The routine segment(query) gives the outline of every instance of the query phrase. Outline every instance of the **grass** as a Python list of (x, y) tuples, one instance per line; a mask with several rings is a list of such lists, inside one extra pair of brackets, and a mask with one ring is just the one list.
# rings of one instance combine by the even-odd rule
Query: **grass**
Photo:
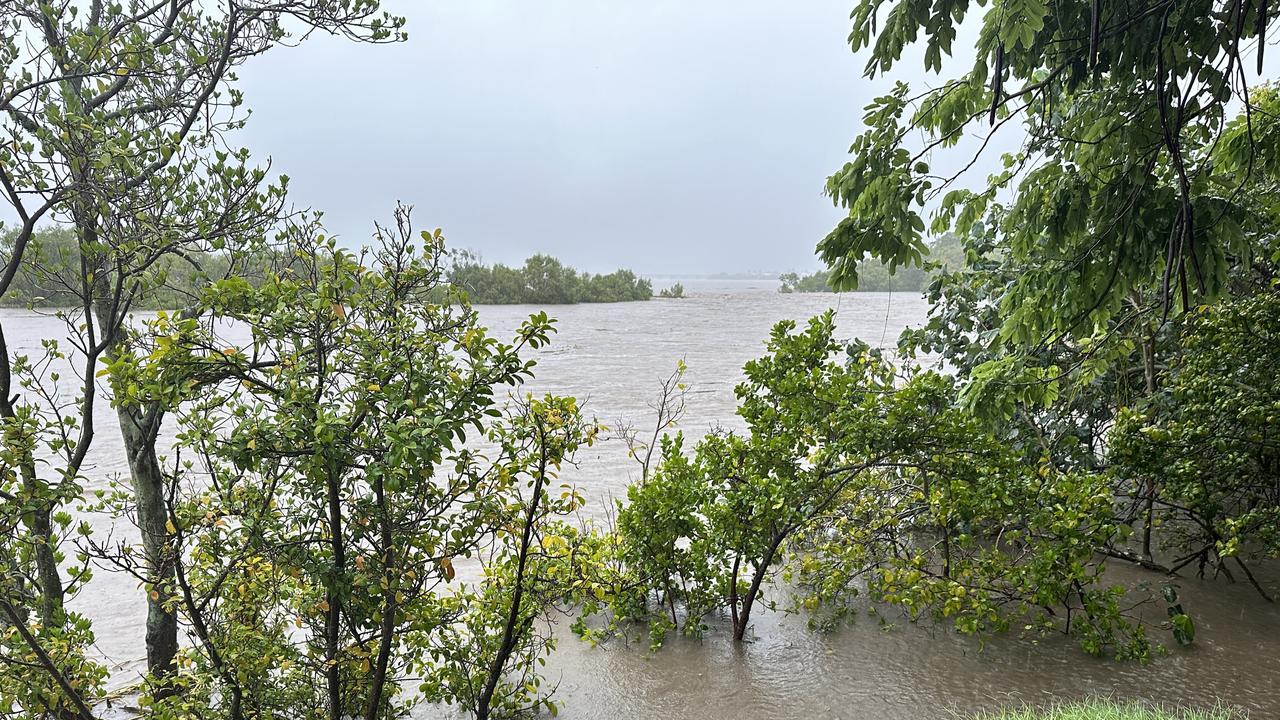
[(1026, 707), (976, 715), (970, 720), (1245, 720), (1245, 715), (1237, 711), (1221, 706), (1209, 710), (1169, 709), (1158, 706), (1129, 702), (1121, 702), (1105, 699), (1094, 699), (1085, 701), (1056, 704), (1046, 707)]

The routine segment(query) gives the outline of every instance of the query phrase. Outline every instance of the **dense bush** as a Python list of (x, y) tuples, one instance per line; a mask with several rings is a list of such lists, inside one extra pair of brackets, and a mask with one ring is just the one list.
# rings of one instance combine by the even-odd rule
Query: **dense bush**
[(829, 312), (798, 333), (790, 321), (774, 327), (768, 354), (745, 365), (746, 380), (736, 391), (747, 432), (712, 433), (687, 453), (680, 435), (663, 439), (657, 471), (628, 490), (628, 503), (618, 505), (616, 556), (631, 577), (609, 606), (614, 616), (645, 620), (655, 647), (670, 629), (700, 635), (706, 619), (721, 609), (731, 617), (735, 639), (742, 640), (758, 605), (771, 605), (769, 581), (779, 573), (792, 581), (802, 606), (819, 622), (844, 615), (858, 595), (905, 610), (913, 618), (950, 619), (960, 631), (977, 634), (1005, 630), (1014, 622), (1071, 633), (1091, 653), (1138, 659), (1149, 652), (1143, 629), (1123, 616), (1119, 602), (1123, 590), (1106, 586), (1093, 550), (1123, 531), (1116, 525), (1108, 479), (1100, 474), (1062, 472), (1047, 461), (1030, 464), (957, 404), (951, 379), (933, 372), (899, 378), (893, 367), (865, 347), (844, 348), (832, 340), (833, 316)]
[(1242, 299), (1203, 307), (1185, 318), (1180, 339), (1182, 351), (1159, 377), (1159, 392), (1121, 413), (1111, 440), (1110, 458), (1117, 474), (1136, 495), (1150, 492), (1156, 509), (1153, 521), (1164, 525), (1178, 565), (1199, 561), (1201, 569), (1212, 560), (1229, 557), (1251, 582), (1256, 582), (1244, 559), (1250, 556), (1280, 556), (1280, 293), (1265, 292)]

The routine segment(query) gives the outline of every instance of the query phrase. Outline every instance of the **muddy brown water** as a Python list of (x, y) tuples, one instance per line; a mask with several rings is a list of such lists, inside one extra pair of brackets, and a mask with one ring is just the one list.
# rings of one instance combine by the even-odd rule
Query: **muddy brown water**
[[(1280, 718), (1280, 608), (1265, 603), (1245, 584), (1180, 578), (1182, 603), (1197, 621), (1197, 642), (1189, 649), (1174, 648), (1144, 666), (1091, 659), (1062, 637), (1000, 636), (982, 643), (939, 626), (912, 624), (888, 611), (883, 619), (866, 615), (831, 631), (811, 631), (802, 617), (758, 612), (751, 642), (734, 648), (724, 625), (714, 622), (702, 641), (674, 638), (658, 653), (649, 653), (644, 641), (587, 647), (565, 630), (547, 668), (565, 719), (677, 718), (701, 719), (828, 718), (907, 720), (943, 718), (1007, 705), (1095, 695), (1206, 707), (1220, 700), (1247, 710), (1254, 719)], [(684, 358), (691, 390), (682, 430), (695, 437), (715, 426), (738, 427), (733, 394), (744, 361), (761, 354), (771, 324), (788, 317), (799, 321), (835, 307), (839, 336), (891, 347), (901, 329), (925, 319), (926, 303), (915, 294), (778, 295), (773, 282), (683, 281), (691, 296), (682, 300), (547, 308), (559, 327), (551, 346), (537, 354), (537, 377), (528, 390), (576, 395), (605, 423), (649, 424), (657, 385)], [(73, 605), (94, 620), (98, 653), (112, 665), (115, 687), (135, 682), (143, 665), (143, 607), (133, 579), (100, 570)], [(620, 441), (606, 441), (578, 456), (578, 466), (564, 477), (582, 487), (598, 514), (638, 473)], [(89, 477), (91, 490), (128, 471), (111, 409), (101, 402)], [(22, 310), (0, 310), (0, 317), (14, 351), (35, 354), (41, 339), (66, 335), (58, 319)], [(498, 335), (508, 335), (534, 308), (523, 306), (481, 307), (481, 320)], [(1110, 576), (1125, 583), (1160, 582), (1153, 574), (1112, 562)], [(127, 523), (93, 516), (97, 531), (133, 536)], [(419, 707), (415, 717), (455, 716), (447, 708)], [(1172, 644), (1162, 629), (1151, 628), (1153, 639)], [(1280, 573), (1266, 572), (1273, 589)]]

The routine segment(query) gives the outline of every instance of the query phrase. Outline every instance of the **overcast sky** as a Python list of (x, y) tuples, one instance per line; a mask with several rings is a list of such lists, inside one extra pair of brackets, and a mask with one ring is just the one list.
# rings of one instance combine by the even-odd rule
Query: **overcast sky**
[(846, 42), (854, 0), (649, 0), (645, 3), (592, 0), (405, 0), (387, 6), (408, 19), (409, 42), (392, 46), (357, 45), (322, 36), (254, 60), (240, 75), (253, 115), (239, 141), (291, 177), (294, 202), (325, 211), (328, 227), (354, 246), (366, 242), (373, 219), (387, 218), (396, 199), (413, 204), (419, 225), (443, 228), (450, 245), (478, 250), (487, 261), (518, 262), (533, 252), (547, 252), (592, 272), (627, 266), (645, 273), (815, 269), (814, 245), (842, 215), (821, 192), (825, 178), (843, 163), (848, 146), (859, 130), (862, 107), (888, 84), (862, 78), (865, 57), (855, 57)]

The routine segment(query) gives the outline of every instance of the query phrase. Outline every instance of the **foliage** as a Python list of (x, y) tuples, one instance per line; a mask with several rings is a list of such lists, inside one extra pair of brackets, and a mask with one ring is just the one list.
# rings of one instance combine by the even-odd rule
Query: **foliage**
[[(554, 716), (560, 707), (540, 670), (557, 644), (548, 620), (562, 608), (580, 600), (582, 578), (594, 572), (583, 564), (591, 562), (591, 554), (582, 552), (585, 543), (595, 539), (563, 523), (549, 523), (538, 529), (538, 543), (519, 579), (519, 549), (511, 548), (485, 567), (485, 574), (474, 586), (463, 586), (441, 600), (455, 621), (436, 630), (431, 639), (431, 649), (418, 690), (426, 701), (452, 703), (479, 717), (522, 717), (545, 709)], [(501, 676), (494, 676), (487, 662), (501, 653), (510, 618), (514, 617), (517, 633)], [(515, 605), (514, 588), (524, 582), (527, 594)], [(519, 614), (509, 615), (514, 606)], [(492, 694), (484, 700), (486, 688)], [(486, 683), (496, 678), (491, 688)]]
[(659, 296), (668, 299), (681, 299), (685, 297), (685, 291), (684, 286), (678, 282), (667, 288), (660, 289)]
[[(819, 248), (839, 284), (855, 282), (864, 257), (911, 264), (922, 254), (926, 209), (934, 209), (931, 232), (955, 231), (963, 240), (967, 262), (935, 277), (929, 289), (930, 322), (902, 339), (907, 351), (939, 354), (961, 374), (966, 405), (1004, 427), (1004, 435), (1072, 466), (1095, 466), (1117, 408), (1153, 391), (1160, 357), (1176, 350), (1162, 321), (1165, 312), (1231, 292), (1247, 292), (1271, 276), (1275, 244), (1276, 126), (1277, 90), (1265, 85), (1246, 92), (1236, 37), (1260, 34), (1255, 8), (1243, 4), (1131, 7), (1102, 3), (1019, 4), (1016, 19), (1003, 4), (982, 11), (977, 59), (967, 73), (913, 98), (904, 84), (868, 106), (866, 131), (853, 145), (857, 157), (829, 179), (828, 191), (850, 214)], [(882, 74), (904, 59), (912, 40), (923, 34), (924, 67), (940, 72), (968, 3), (923, 10), (908, 2), (893, 4), (891, 20), (880, 26), (874, 20), (885, 4), (870, 0), (854, 9), (853, 47), (869, 51), (868, 74)], [(941, 177), (930, 169), (934, 155), (965, 152), (961, 137), (984, 121), (993, 125), (978, 154), (1005, 123), (1018, 120), (1025, 142), (978, 188), (958, 187), (959, 176)], [(1181, 95), (1160, 90), (1189, 62), (1198, 68)], [(1097, 20), (1092, 37), (1077, 32), (1081, 20)], [(1232, 100), (1248, 100), (1234, 117), (1227, 112)], [(924, 132), (923, 146), (912, 145), (915, 131)], [(1005, 90), (1017, 79), (1027, 83), (1019, 90)]]
[[(24, 641), (32, 652), (47, 641), (64, 651), (73, 665), (79, 651), (64, 641), (89, 642), (83, 619), (63, 611), (69, 591), (78, 588), (81, 567), (63, 567), (65, 532), (58, 520), (80, 496), (79, 477), (94, 437), (99, 361), (116, 359), (130, 314), (146, 298), (159, 299), (171, 279), (183, 274), (203, 279), (240, 274), (240, 262), (292, 212), (285, 209), (286, 177), (270, 183), (267, 169), (251, 165), (249, 153), (228, 143), (228, 134), (244, 125), (243, 97), (236, 85), (237, 67), (281, 44), (294, 44), (317, 30), (371, 43), (403, 39), (402, 20), (381, 11), (377, 0), (281, 0), (210, 4), (195, 1), (57, 3), (17, 0), (0, 4), (0, 170), (0, 196), (14, 225), (5, 229), (0, 296), (10, 300), (30, 278), (53, 289), (67, 330), (64, 346), (46, 342), (41, 357), (12, 358), (0, 326), (0, 418), (14, 454), (5, 459), (4, 479), (21, 485), (22, 499), (3, 497), (6, 526), (19, 513), (23, 532), (4, 535), (4, 602), (15, 610), (9, 621), (19, 627), (37, 613), (41, 634)], [(158, 697), (170, 694), (164, 678), (177, 682), (177, 627), (170, 595), (172, 562), (163, 553), (164, 517), (154, 442), (164, 415), (148, 400), (114, 406), (125, 442), (145, 560), (133, 567), (146, 586), (148, 667)], [(42, 664), (69, 704), (97, 691), (95, 671), (69, 678), (52, 662)], [(60, 388), (58, 376), (69, 364), (77, 381)], [(57, 703), (43, 701), (19, 708), (34, 715)], [(67, 228), (67, 232), (37, 233), (37, 227)], [(100, 546), (106, 539), (87, 537), (81, 543)], [(82, 703), (73, 714), (89, 717)], [(0, 654), (0, 663), (22, 662)]]
[(1160, 590), (1167, 604), (1167, 612), (1170, 628), (1178, 644), (1185, 647), (1190, 645), (1194, 642), (1195, 628), (1193, 621), (1179, 602), (1179, 597), (1175, 586), (1167, 582)]
[[(88, 524), (76, 524), (65, 509), (83, 493), (78, 470), (85, 456), (93, 424), (82, 421), (81, 410), (91, 407), (92, 357), (78, 367), (56, 338), (44, 338), (38, 355), (10, 354), (2, 327), (0, 330), (0, 573), (0, 693), (0, 707), (39, 708), (70, 715), (83, 715), (83, 701), (101, 694), (107, 671), (90, 650), (95, 638), (87, 618), (66, 608), (66, 600), (76, 595), (92, 577), (88, 555), (79, 551), (72, 562), (67, 552), (69, 541), (89, 533)], [(86, 373), (79, 389), (73, 381), (69, 392), (57, 386), (64, 367)]]
[(1028, 464), (1018, 451), (986, 433), (979, 422), (957, 408), (942, 379), (924, 374), (899, 390), (902, 405), (895, 420), (908, 427), (933, 424), (929, 433), (898, 454), (899, 470), (874, 477), (852, 488), (824, 522), (810, 534), (792, 577), (808, 591), (801, 603), (822, 623), (846, 616), (864, 591), (873, 601), (902, 606), (910, 618), (948, 619), (963, 633), (982, 635), (1021, 625), (1026, 630), (1060, 631), (1074, 635), (1087, 653), (1129, 659), (1147, 657), (1144, 629), (1124, 617), (1120, 603), (1124, 589), (1107, 585), (1095, 550), (1122, 532), (1115, 521), (1108, 479), (1098, 474), (1061, 472), (1045, 458)]
[[(71, 230), (63, 228), (47, 228), (33, 234), (17, 268), (15, 275), (2, 299), (4, 304), (22, 306), (44, 304), (54, 307), (63, 307), (79, 304), (76, 295), (62, 286), (58, 270), (79, 265), (80, 257), (78, 241)], [(9, 232), (0, 241), (0, 257), (7, 262), (12, 256), (17, 233)]]
[[(922, 263), (926, 208), (937, 208), (930, 230), (965, 235), (988, 217), (1020, 272), (1001, 298), (1001, 335), (1028, 345), (1063, 334), (1088, 337), (1103, 331), (1136, 291), (1165, 307), (1188, 307), (1223, 294), (1232, 265), (1248, 265), (1259, 253), (1252, 239), (1270, 228), (1278, 156), (1274, 88), (1248, 89), (1242, 49), (1255, 38), (1260, 59), (1271, 17), (1263, 5), (1242, 3), (1174, 4), (1155, 1), (1134, 6), (1106, 0), (1035, 1), (991, 4), (970, 22), (979, 28), (974, 65), (915, 96), (904, 82), (867, 106), (864, 131), (849, 148), (853, 158), (827, 180), (827, 193), (849, 213), (818, 246), (838, 288), (855, 284), (863, 261), (871, 257), (894, 266)], [(940, 73), (971, 4), (962, 0), (929, 7), (913, 0), (863, 0), (853, 9), (852, 47), (868, 50), (867, 75), (882, 75), (903, 60), (908, 48), (923, 48), (922, 68)], [(958, 187), (959, 175), (939, 175), (934, 159), (986, 123), (979, 154), (1010, 121), (1019, 126), (1022, 142), (978, 188)], [(1007, 195), (1008, 205), (989, 215)], [(1235, 118), (1228, 109), (1243, 106)]]
[[(553, 326), (544, 313), (532, 316), (508, 345), (486, 335), (456, 289), (444, 283), (444, 245), (439, 231), (414, 235), (404, 210), (392, 229), (380, 228), (378, 249), (370, 256), (351, 256), (330, 240), (301, 230), (288, 238), (294, 262), (254, 286), (239, 277), (211, 284), (203, 296), (202, 321), (161, 312), (108, 367), (116, 398), (157, 398), (180, 412), (182, 432), (167, 482), (166, 552), (177, 565), (169, 594), (195, 637), (181, 660), (193, 676), (224, 700), (200, 709), (200, 716), (295, 716), (320, 707), (328, 717), (395, 717), (419, 699), (459, 701), (481, 717), (498, 717), (551, 703), (536, 681), (534, 663), (546, 647), (532, 625), (560, 599), (549, 588), (542, 554), (531, 562), (532, 545), (555, 535), (549, 525), (582, 503), (573, 488), (551, 492), (555, 471), (596, 434), (571, 398), (526, 399), (506, 410), (496, 392), (531, 378), (532, 362), (521, 358), (522, 350), (545, 345)], [(477, 564), (487, 580), (477, 590), (453, 580), (463, 568)], [(185, 692), (152, 700), (174, 712), (199, 696)], [(401, 695), (410, 677), (432, 678), (419, 694)], [(124, 489), (107, 500), (121, 512), (132, 495)], [(475, 684), (492, 678), (493, 686), (481, 695)]]
[(618, 563), (639, 581), (610, 598), (613, 612), (623, 618), (645, 619), (649, 625), (650, 648), (660, 647), (668, 631), (679, 629), (687, 635), (699, 636), (704, 628), (703, 617), (721, 606), (723, 595), (720, 586), (719, 559), (711, 556), (717, 550), (710, 541), (710, 520), (702, 515), (707, 506), (711, 491), (697, 473), (696, 465), (683, 452), (683, 436), (661, 438), (660, 462), (654, 477), (628, 487), (626, 505), (619, 503), (616, 531), (619, 539), (616, 549)]
[(828, 282), (829, 273), (825, 271), (818, 271), (812, 274), (800, 276), (797, 272), (785, 273), (779, 276), (780, 286), (778, 291), (785, 294), (800, 293), (835, 292)]
[[(156, 258), (149, 269), (147, 279), (133, 298), (130, 308), (140, 310), (187, 310), (196, 305), (205, 284), (232, 275), (243, 277), (252, 283), (262, 282), (262, 268), (287, 262), (284, 258), (270, 258), (270, 249), (245, 247), (237, 258), (226, 252), (193, 250), (182, 255), (164, 254)], [(0, 301), (0, 305), (43, 308), (74, 308), (83, 305), (84, 298), (78, 284), (81, 256), (79, 241), (71, 228), (46, 228), (33, 233), (7, 293)], [(14, 233), (9, 233), (0, 244), (0, 258), (8, 259), (13, 247)]]
[(999, 333), (1002, 315), (998, 299), (1018, 275), (1020, 267), (1002, 247), (992, 226), (982, 225), (963, 239), (964, 263), (937, 271), (925, 295), (930, 307), (925, 324), (905, 330), (899, 339), (899, 351), (916, 362), (938, 359), (952, 369), (960, 381), (960, 402), (1010, 445), (1021, 450), (1029, 462), (1048, 456), (1061, 469), (1094, 470), (1099, 468), (1103, 439), (1115, 416), (1116, 406), (1145, 394), (1145, 364), (1155, 362), (1156, 349), (1164, 350), (1169, 344), (1154, 322), (1137, 311), (1122, 332), (1109, 332), (1085, 339), (1062, 338), (1025, 347), (1001, 340)]
[(1187, 316), (1179, 338), (1183, 351), (1162, 375), (1160, 392), (1122, 412), (1110, 440), (1109, 458), (1118, 477), (1137, 486), (1152, 477), (1159, 478), (1158, 521), (1166, 526), (1180, 551), (1190, 551), (1184, 562), (1199, 559), (1202, 567), (1210, 556), (1236, 559), (1237, 565), (1253, 578), (1240, 558), (1253, 555), (1280, 556), (1280, 440), (1275, 432), (1280, 411), (1280, 296), (1273, 291), (1201, 308)]
[(653, 295), (650, 280), (638, 277), (628, 269), (601, 275), (582, 273), (565, 266), (557, 259), (541, 254), (529, 257), (522, 268), (510, 268), (501, 264), (486, 267), (473, 254), (461, 253), (448, 271), (450, 282), (466, 291), (469, 300), (476, 304), (530, 304), (537, 305), (637, 301), (650, 299)]
[[(967, 21), (979, 30), (975, 62), (917, 95), (902, 82), (866, 107), (866, 129), (850, 148), (855, 157), (828, 180), (827, 191), (849, 214), (818, 247), (838, 286), (854, 284), (867, 260), (920, 265), (925, 233), (955, 232), (964, 240), (966, 263), (934, 277), (927, 294), (932, 305), (927, 325), (903, 334), (899, 347), (917, 358), (939, 356), (958, 374), (960, 403), (1029, 462), (1045, 457), (1064, 473), (1101, 473), (1133, 442), (1122, 435), (1148, 423), (1135, 418), (1157, 405), (1177, 416), (1179, 401), (1162, 386), (1189, 355), (1210, 354), (1220, 363), (1229, 351), (1188, 342), (1180, 327), (1199, 308), (1268, 290), (1275, 276), (1277, 168), (1280, 92), (1267, 82), (1250, 86), (1242, 47), (1263, 56), (1270, 22), (1265, 5), (1238, 3), (1122, 5), (1103, 1), (995, 4)], [(1165, 464), (1136, 460), (1112, 475), (1116, 525), (1142, 528), (1140, 548), (1125, 547), (1126, 532), (1102, 544), (1099, 550), (1164, 572), (1215, 558), (1213, 534), (1196, 529), (1202, 509), (1180, 510), (1191, 496), (1183, 482), (1165, 483)], [(868, 52), (867, 74), (882, 74), (920, 48), (923, 67), (945, 75), (953, 63), (943, 61), (970, 6), (963, 2), (927, 8), (916, 3), (869, 0), (854, 8), (852, 47)], [(1220, 485), (1202, 471), (1200, 492), (1227, 498), (1237, 489), (1229, 477)], [(1021, 144), (992, 163), (983, 153), (1011, 133)], [(995, 167), (984, 183), (961, 179), (973, 167)], [(958, 153), (960, 173), (940, 175), (936, 167), (954, 164)], [(1155, 557), (1160, 544), (1173, 555), (1168, 565)], [(1273, 500), (1258, 496), (1258, 512), (1265, 516)], [(1163, 461), (1196, 464), (1188, 453)]]
[(654, 647), (670, 629), (700, 635), (705, 617), (723, 609), (731, 615), (736, 639), (741, 640), (767, 580), (782, 568), (800, 592), (801, 604), (816, 616), (842, 616), (865, 588), (876, 601), (902, 607), (912, 617), (950, 618), (965, 633), (1003, 631), (1018, 617), (1038, 627), (1054, 627), (1053, 613), (1066, 618), (1060, 629), (1075, 634), (1090, 653), (1142, 658), (1147, 651), (1143, 631), (1121, 616), (1120, 589), (1104, 586), (1093, 549), (1116, 534), (1108, 479), (1095, 474), (1060, 472), (1045, 460), (1030, 466), (956, 404), (950, 380), (932, 372), (901, 378), (876, 354), (856, 345), (841, 359), (829, 312), (796, 334), (790, 321), (775, 326), (765, 357), (749, 362), (737, 393), (748, 433), (712, 433), (686, 454), (681, 436), (666, 437), (656, 472), (628, 490), (628, 503), (617, 510), (618, 558), (633, 576), (630, 586), (611, 600), (614, 615), (647, 621)]
[(529, 495), (516, 497), (482, 581), (473, 589), (464, 586), (442, 601), (460, 611), (455, 622), (437, 629), (431, 640), (432, 650), (420, 691), (427, 700), (452, 702), (474, 713), (477, 718), (514, 717), (536, 712), (542, 706), (554, 715), (558, 710), (538, 671), (555, 644), (550, 627), (535, 631), (562, 604), (575, 602), (581, 589), (580, 578), (589, 575), (581, 549), (585, 536), (561, 520), (583, 505), (583, 497), (569, 484), (552, 491), (550, 484), (577, 446), (593, 442), (599, 428), (582, 420), (575, 399), (547, 396), (543, 401), (528, 398), (510, 428), (497, 433), (503, 444), (534, 445), (533, 452), (510, 451), (523, 464), (510, 472), (522, 471), (528, 478)]
[[(1163, 316), (1158, 283), (1151, 282), (1127, 296), (1123, 309), (1092, 334), (1059, 334), (1037, 339), (1008, 334), (1010, 294), (1031, 261), (1013, 250), (1004, 223), (1004, 207), (993, 204), (987, 221), (975, 223), (964, 240), (967, 256), (965, 266), (939, 274), (929, 289), (930, 317), (924, 326), (904, 332), (899, 347), (912, 357), (940, 356), (962, 379), (961, 402), (1028, 458), (1049, 457), (1059, 468), (1098, 473), (1121, 457), (1115, 452), (1133, 444), (1124, 434), (1143, 423), (1125, 418), (1155, 402), (1175, 414), (1179, 401), (1167, 392), (1168, 368), (1180, 366), (1191, 355), (1204, 356), (1192, 363), (1219, 364), (1232, 354), (1229, 345), (1189, 342), (1180, 313), (1169, 323)], [(1177, 483), (1164, 483), (1167, 464), (1120, 461), (1125, 467), (1113, 475), (1117, 520), (1127, 525), (1141, 524), (1140, 546), (1130, 550), (1119, 535), (1101, 550), (1167, 573), (1199, 559), (1201, 572), (1211, 559), (1223, 570), (1213, 544), (1195, 531), (1199, 510), (1188, 513), (1171, 508), (1196, 505)], [(1250, 297), (1270, 286), (1274, 273), (1274, 234), (1250, 237), (1256, 259), (1248, 264), (1235, 257), (1225, 286), (1233, 297)], [(1202, 492), (1231, 494), (1231, 482), (1218, 486), (1217, 479), (1202, 473)], [(1266, 179), (1257, 176), (1244, 192), (1259, 192), (1268, 186)], [(1273, 501), (1257, 496), (1259, 512), (1266, 513)], [(1172, 557), (1166, 564), (1157, 559), (1159, 545)], [(1195, 463), (1191, 447), (1176, 461)], [(1259, 226), (1275, 224), (1259, 215)], [(1019, 311), (1039, 312), (1033, 303)], [(1219, 373), (1219, 388), (1230, 383)]]
[[(6, 599), (0, 601), (0, 652), (5, 653), (4, 672), (0, 674), (0, 710), (7, 714), (15, 708), (36, 708), (50, 716), (80, 716), (82, 703), (104, 697), (108, 672), (107, 667), (91, 658), (94, 638), (89, 621), (80, 614), (68, 612), (52, 627), (23, 618), (15, 606)], [(75, 694), (66, 692), (60, 682), (66, 682)], [(6, 598), (16, 595), (11, 589), (6, 588)], [(53, 673), (49, 669), (49, 664), (57, 668)]]
[[(888, 265), (881, 263), (869, 264), (860, 268), (857, 280), (845, 289), (879, 292), (894, 290), (899, 291), (922, 291), (928, 287), (931, 277), (947, 268), (958, 268), (963, 262), (963, 252), (959, 238), (948, 233), (927, 248), (926, 261), (923, 266), (905, 266), (891, 270)], [(802, 277), (796, 273), (785, 273), (779, 277), (781, 285), (778, 291), (786, 293), (836, 292), (836, 286), (831, 282), (830, 271), (819, 271)]]

